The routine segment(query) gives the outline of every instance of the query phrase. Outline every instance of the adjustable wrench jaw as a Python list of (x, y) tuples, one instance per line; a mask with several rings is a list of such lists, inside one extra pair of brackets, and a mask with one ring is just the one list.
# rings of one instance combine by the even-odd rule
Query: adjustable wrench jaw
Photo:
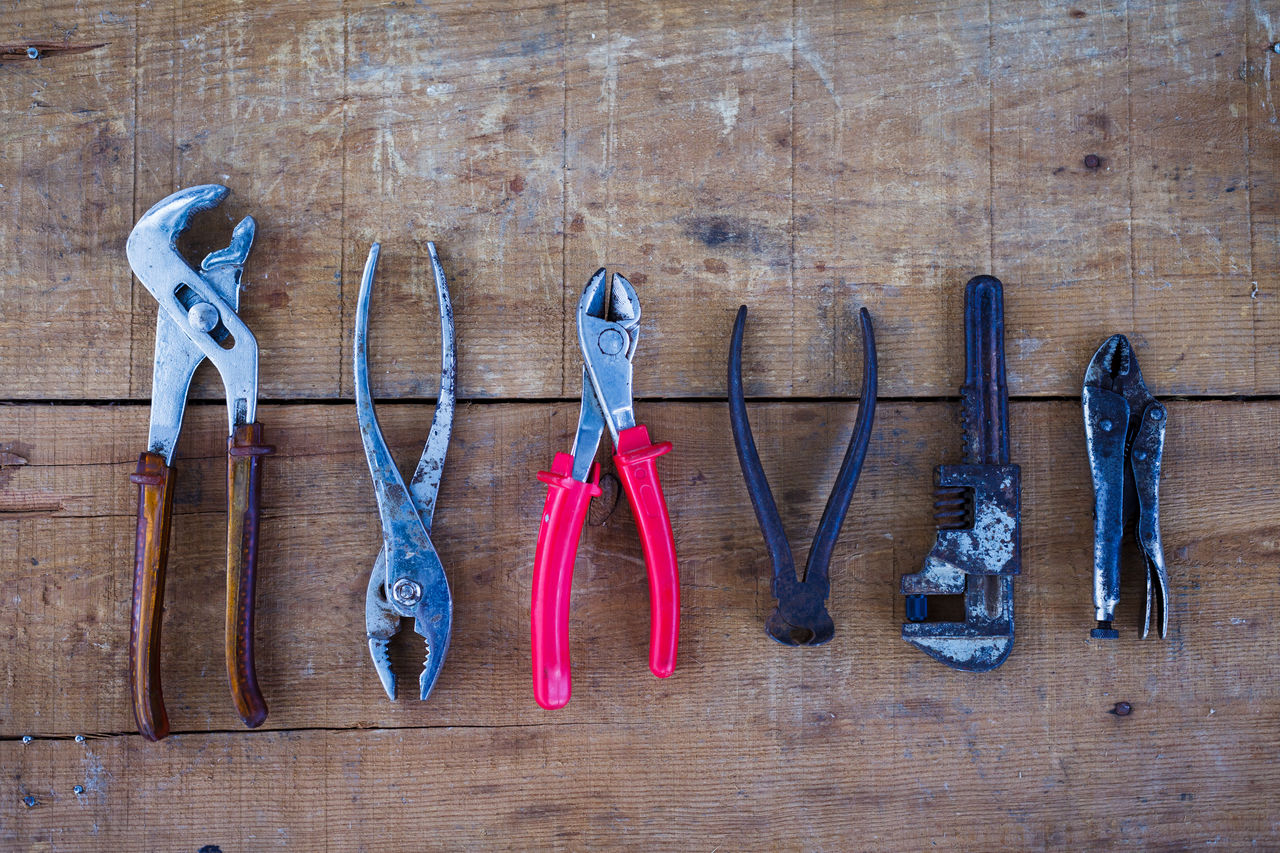
[[(998, 668), (1010, 654), (1014, 638), (1013, 580), (1020, 572), (1020, 468), (1009, 463), (1008, 397), (1005, 373), (1002, 283), (996, 278), (985, 275), (972, 278), (965, 287), (966, 381), (961, 390), (961, 420), (964, 439), (964, 464), (938, 466), (935, 472), (935, 513), (939, 527), (934, 545), (919, 572), (902, 576), (901, 591), (907, 598), (907, 622), (902, 625), (902, 638), (948, 667), (979, 673)], [(963, 596), (964, 622), (935, 622), (927, 621), (929, 595)]]
[(158, 409), (164, 420), (157, 424), (151, 443), (161, 455), (171, 456), (181, 422), (182, 401), (196, 366), (206, 356), (214, 363), (223, 381), (227, 396), (229, 431), (256, 420), (258, 348), (254, 335), (236, 313), (243, 265), (251, 247), (256, 228), (254, 220), (248, 216), (235, 227), (230, 246), (206, 256), (199, 271), (192, 269), (175, 246), (194, 214), (218, 206), (230, 191), (222, 185), (204, 185), (177, 191), (154, 205), (136, 224), (127, 241), (126, 253), (135, 275), (159, 303), (159, 314), (153, 390), (166, 402)]

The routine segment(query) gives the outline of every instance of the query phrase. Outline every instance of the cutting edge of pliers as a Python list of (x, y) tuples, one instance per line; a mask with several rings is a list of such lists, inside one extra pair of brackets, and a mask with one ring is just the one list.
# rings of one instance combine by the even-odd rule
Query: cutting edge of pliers
[(608, 279), (603, 267), (590, 278), (577, 307), (578, 339), (584, 363), (581, 410), (572, 453), (557, 453), (550, 470), (539, 472), (538, 479), (548, 486), (535, 554), (530, 614), (534, 695), (539, 705), (549, 710), (565, 706), (572, 694), (567, 624), (574, 562), (591, 498), (601, 495), (599, 466), (593, 462), (604, 431), (608, 431), (616, 449), (613, 459), (621, 486), (632, 508), (648, 572), (651, 610), (649, 668), (660, 679), (671, 675), (675, 667), (679, 628), (679, 581), (672, 527), (655, 460), (673, 449), (670, 442), (651, 443), (647, 428), (635, 422), (632, 392), (632, 364), (639, 336), (640, 302), (631, 283), (619, 273)]
[(1094, 638), (1115, 639), (1119, 632), (1111, 626), (1119, 599), (1121, 548), (1124, 537), (1132, 531), (1142, 555), (1146, 571), (1146, 598), (1142, 637), (1148, 637), (1154, 614), (1158, 635), (1164, 639), (1168, 628), (1168, 579), (1159, 526), (1159, 483), (1167, 420), (1167, 408), (1152, 396), (1144, 383), (1134, 347), (1124, 335), (1116, 334), (1104, 341), (1091, 359), (1085, 373), (1082, 400), (1087, 452), (1094, 491), (1094, 560), (1093, 593), (1097, 626), (1090, 632)]
[(743, 340), (748, 310), (745, 304), (738, 309), (731, 340), (728, 373), (728, 401), (735, 448), (755, 514), (771, 558), (773, 572), (772, 591), (777, 604), (765, 624), (766, 634), (780, 644), (791, 646), (818, 646), (829, 642), (834, 635), (834, 623), (825, 605), (830, 591), (829, 563), (858, 481), (871, 436), (877, 395), (877, 360), (872, 323), (866, 307), (859, 310), (863, 347), (863, 375), (857, 415), (849, 443), (811, 544), (803, 579), (798, 577), (792, 551), (757, 450), (748, 416), (741, 374)]
[(368, 369), (368, 325), (373, 282), (381, 246), (374, 242), (365, 265), (357, 306), (353, 367), (357, 413), (364, 450), (374, 484), (384, 543), (374, 563), (366, 593), (366, 634), (373, 665), (389, 698), (396, 699), (397, 685), (390, 658), (390, 641), (400, 630), (404, 619), (413, 618), (415, 632), (425, 640), (426, 655), (419, 679), (419, 698), (427, 699), (442, 670), (451, 637), (453, 603), (447, 577), (430, 533), (456, 405), (456, 361), (453, 314), (446, 278), (434, 243), (427, 243), (440, 312), (442, 350), (440, 388), (427, 441), (411, 482), (407, 486), (387, 445), (374, 410)]

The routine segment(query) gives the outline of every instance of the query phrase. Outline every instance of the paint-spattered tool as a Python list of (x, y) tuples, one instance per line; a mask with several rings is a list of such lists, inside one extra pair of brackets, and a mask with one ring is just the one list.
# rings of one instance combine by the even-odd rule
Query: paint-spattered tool
[(1165, 638), (1168, 626), (1168, 582), (1160, 535), (1158, 490), (1168, 410), (1151, 395), (1146, 387), (1133, 348), (1125, 336), (1116, 334), (1103, 343), (1086, 369), (1082, 398), (1087, 449), (1094, 490), (1094, 558), (1093, 589), (1096, 624), (1091, 636), (1111, 640), (1119, 636), (1112, 624), (1119, 599), (1121, 546), (1125, 534), (1132, 532), (1141, 551), (1146, 571), (1146, 603), (1142, 637), (1147, 638), (1154, 613), (1159, 637)]
[(793, 646), (815, 646), (827, 643), (834, 636), (834, 623), (825, 605), (830, 591), (830, 561), (853, 495), (869, 443), (876, 404), (877, 362), (871, 319), (865, 308), (860, 311), (864, 360), (858, 413), (846, 453), (812, 542), (803, 578), (798, 577), (790, 545), (758, 454), (747, 414), (741, 375), (742, 345), (748, 307), (740, 306), (731, 338), (728, 374), (728, 396), (731, 425), (739, 461), (748, 488), (748, 492), (773, 565), (772, 592), (778, 604), (765, 623), (766, 634), (781, 644)]
[(607, 284), (605, 268), (593, 274), (576, 308), (579, 343), (584, 362), (581, 410), (572, 453), (557, 453), (550, 471), (537, 474), (548, 487), (535, 554), (531, 608), (532, 670), (535, 700), (546, 709), (562, 708), (572, 696), (568, 635), (570, 593), (577, 548), (591, 499), (601, 494), (599, 466), (593, 462), (606, 427), (615, 448), (614, 465), (634, 515), (648, 572), (651, 614), (649, 668), (657, 678), (670, 677), (675, 667), (679, 628), (679, 578), (672, 527), (655, 460), (673, 449), (670, 442), (652, 443), (647, 428), (636, 423), (632, 394), (632, 365), (639, 338), (640, 304), (634, 288), (622, 275), (614, 274)]
[[(901, 577), (901, 591), (906, 597), (906, 623), (902, 626), (902, 638), (944, 664), (960, 670), (979, 672), (998, 668), (1010, 653), (1014, 638), (1013, 580), (1020, 572), (1020, 469), (1009, 462), (1008, 398), (1005, 374), (1002, 284), (997, 278), (983, 275), (970, 279), (965, 290), (966, 381), (961, 390), (961, 415), (964, 444), (963, 464), (938, 466), (935, 471), (935, 516), (938, 528), (935, 543), (920, 572)], [(962, 596), (964, 621), (929, 621), (930, 596)]]
[(251, 728), (263, 723), (268, 710), (257, 682), (253, 650), (255, 585), (261, 487), (261, 458), (273, 450), (262, 442), (262, 425), (256, 422), (258, 347), (253, 334), (238, 315), (241, 275), (255, 235), (255, 221), (247, 216), (234, 227), (229, 247), (206, 255), (197, 271), (189, 265), (175, 245), (194, 214), (217, 207), (230, 192), (222, 185), (203, 185), (177, 191), (144, 213), (128, 237), (126, 253), (134, 274), (159, 303), (155, 347), (148, 446), (130, 480), (139, 486), (139, 497), (130, 644), (131, 695), (139, 733), (154, 741), (167, 736), (169, 724), (161, 690), (160, 667), (161, 618), (175, 477), (171, 464), (181, 428), (188, 389), (197, 366), (208, 357), (224, 382), (229, 416), (227, 574), (225, 653), (232, 696), (242, 721)]
[(390, 658), (390, 641), (401, 629), (403, 620), (413, 618), (415, 632), (426, 641), (425, 661), (419, 677), (419, 699), (427, 699), (443, 667), (451, 635), (453, 609), (451, 593), (443, 566), (430, 535), (445, 458), (452, 431), (456, 401), (456, 364), (453, 313), (445, 275), (434, 243), (427, 243), (439, 306), (442, 349), (440, 387), (427, 440), (411, 482), (406, 486), (384, 438), (373, 407), (368, 360), (368, 330), (371, 293), (381, 246), (374, 242), (365, 266), (358, 299), (354, 343), (355, 400), (362, 441), (374, 485), (384, 543), (375, 561), (366, 592), (366, 625), (368, 646), (375, 669), (388, 697), (396, 699), (397, 685)]

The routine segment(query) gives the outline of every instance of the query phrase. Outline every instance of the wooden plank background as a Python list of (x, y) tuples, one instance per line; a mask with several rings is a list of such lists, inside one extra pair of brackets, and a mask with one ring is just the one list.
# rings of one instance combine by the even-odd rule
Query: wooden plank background
[[(252, 4), (58, 1), (3, 4), (0, 53), (42, 42), (93, 49), (0, 61), (0, 697), (0, 848), (26, 850), (179, 850), (509, 848), (714, 850), (1280, 848), (1280, 529), (1271, 519), (1280, 467), (1280, 196), (1274, 2), (798, 0), (794, 3), (474, 2)], [(181, 442), (162, 674), (175, 735), (156, 745), (135, 735), (125, 679), (136, 489), (126, 480), (146, 439), (155, 304), (132, 277), (122, 247), (137, 216), (174, 188), (213, 180), (234, 190), (191, 243), (216, 248), (240, 215), (259, 220), (242, 309), (261, 346), (262, 421), (280, 452), (266, 463), (258, 637), (260, 678), (272, 713), (261, 731), (244, 731), (230, 707), (221, 655), (225, 424), (217, 374), (202, 367)], [(571, 442), (579, 378), (572, 307), (587, 276), (603, 263), (629, 274), (646, 317), (636, 371), (639, 416), (678, 449), (660, 463), (682, 562), (682, 649), (676, 675), (662, 682), (646, 673), (648, 601), (642, 560), (626, 501), (582, 538), (571, 620), (576, 695), (563, 711), (543, 712), (531, 700), (527, 617), (532, 556), (544, 488), (533, 475)], [(1024, 467), (1024, 574), (1016, 586), (1018, 640), (1006, 665), (984, 676), (948, 671), (900, 641), (899, 574), (916, 570), (931, 543), (931, 467), (956, 459), (963, 281), (988, 270), (1005, 280), (1014, 459)], [(457, 607), (453, 648), (431, 700), (387, 702), (366, 656), (361, 597), (380, 535), (351, 405), (350, 338), (360, 266), (373, 239), (384, 247), (372, 332), (375, 388), (388, 437), (406, 468), (420, 451), (436, 390), (438, 330), (424, 242), (438, 241), (457, 308), (461, 403), (435, 527)], [(1151, 390), (1171, 406), (1162, 513), (1174, 613), (1169, 640), (1138, 640), (1140, 588), (1127, 582), (1117, 643), (1090, 642), (1091, 505), (1077, 396), (1086, 359), (1115, 331), (1132, 336)], [(854, 420), (861, 359), (855, 312), (866, 304), (876, 320), (883, 397), (864, 473), (832, 565), (835, 641), (819, 650), (782, 649), (764, 637), (770, 570), (735, 461), (723, 397), (728, 330), (741, 302), (751, 304), (746, 371), (755, 431), (797, 556), (802, 559)], [(398, 672), (413, 673), (420, 651), (412, 640), (396, 645)]]

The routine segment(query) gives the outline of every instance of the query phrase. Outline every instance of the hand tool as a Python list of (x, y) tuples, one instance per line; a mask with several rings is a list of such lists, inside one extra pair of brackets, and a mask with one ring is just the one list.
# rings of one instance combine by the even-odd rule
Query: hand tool
[(142, 454), (131, 480), (140, 486), (130, 644), (131, 689), (134, 712), (140, 733), (154, 742), (170, 732), (160, 681), (160, 634), (175, 471), (170, 466), (181, 428), (187, 392), (196, 367), (207, 357), (217, 369), (225, 386), (230, 427), (228, 443), (228, 488), (227, 585), (225, 650), (228, 675), (237, 712), (248, 727), (263, 723), (268, 711), (256, 679), (253, 654), (254, 606), (261, 486), (261, 457), (273, 451), (262, 443), (262, 425), (256, 422), (258, 351), (256, 339), (238, 315), (241, 274), (255, 235), (256, 221), (247, 216), (234, 227), (229, 247), (206, 255), (197, 272), (180, 254), (175, 244), (194, 214), (217, 207), (230, 191), (222, 185), (202, 185), (175, 192), (152, 207), (136, 224), (127, 241), (126, 253), (134, 274), (159, 303), (155, 347), (148, 451)]
[(1142, 637), (1147, 638), (1154, 609), (1160, 638), (1165, 638), (1168, 625), (1168, 582), (1159, 529), (1158, 489), (1168, 410), (1147, 391), (1133, 348), (1125, 336), (1117, 334), (1102, 343), (1086, 369), (1082, 398), (1087, 448), (1094, 490), (1094, 558), (1093, 593), (1097, 624), (1090, 634), (1096, 638), (1113, 639), (1119, 636), (1112, 623), (1119, 598), (1121, 541), (1132, 530), (1143, 555), (1147, 577), (1147, 595)]
[(427, 242), (440, 312), (442, 358), (439, 393), (426, 443), (410, 484), (407, 488), (383, 437), (373, 406), (368, 367), (368, 325), (372, 285), (381, 245), (373, 243), (365, 266), (357, 306), (354, 351), (355, 398), (362, 441), (373, 480), (384, 542), (373, 566), (366, 595), (366, 626), (369, 649), (376, 671), (389, 698), (396, 699), (396, 679), (390, 663), (390, 640), (400, 631), (402, 619), (413, 618), (416, 633), (426, 640), (426, 658), (419, 680), (421, 701), (427, 699), (442, 669), (450, 641), (453, 609), (449, 585), (440, 558), (429, 536), (453, 423), (456, 400), (456, 365), (453, 313), (446, 279), (434, 243)]
[[(1005, 376), (1002, 282), (988, 275), (973, 277), (965, 287), (966, 380), (961, 390), (961, 416), (964, 439), (963, 465), (939, 465), (935, 471), (935, 516), (938, 528), (935, 543), (920, 572), (901, 577), (901, 592), (906, 595), (907, 622), (902, 627), (903, 639), (950, 667), (978, 673), (999, 667), (1009, 655), (1014, 639), (1013, 578), (1020, 573), (1020, 467), (1009, 464), (1008, 397)], [(963, 596), (964, 622), (929, 622), (928, 596)]]
[(758, 455), (747, 414), (741, 377), (742, 345), (748, 306), (740, 306), (732, 333), (728, 374), (728, 395), (730, 418), (737, 454), (755, 513), (773, 564), (772, 591), (778, 604), (766, 621), (765, 632), (782, 645), (823, 645), (834, 636), (834, 624), (825, 604), (830, 592), (829, 563), (856, 486), (869, 442), (876, 404), (877, 362), (871, 319), (866, 309), (860, 309), (864, 362), (858, 413), (850, 441), (811, 546), (803, 580), (798, 578), (789, 542)]
[(547, 710), (565, 706), (571, 695), (568, 625), (569, 602), (576, 551), (591, 498), (600, 495), (600, 470), (594, 459), (606, 426), (616, 451), (613, 458), (618, 476), (632, 508), (648, 571), (651, 609), (650, 670), (659, 678), (669, 677), (675, 667), (679, 627), (679, 578), (671, 523), (656, 468), (656, 458), (672, 450), (671, 442), (651, 443), (646, 426), (636, 424), (632, 395), (632, 364), (639, 337), (640, 302), (628, 279), (615, 273), (608, 287), (603, 267), (591, 277), (576, 308), (579, 342), (584, 361), (580, 417), (572, 453), (557, 453), (550, 472), (540, 472), (537, 479), (549, 485), (535, 554), (531, 608), (532, 661), (535, 700)]

